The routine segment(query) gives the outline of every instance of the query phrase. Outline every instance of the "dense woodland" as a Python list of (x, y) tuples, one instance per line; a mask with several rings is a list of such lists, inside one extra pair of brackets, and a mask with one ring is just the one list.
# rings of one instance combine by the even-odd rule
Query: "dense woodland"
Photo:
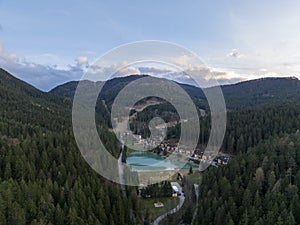
[[(0, 224), (16, 225), (29, 224), (103, 224), (141, 224), (144, 220), (144, 212), (139, 209), (136, 190), (128, 188), (128, 196), (124, 196), (119, 186), (107, 181), (92, 170), (81, 156), (74, 139), (71, 128), (71, 120), (70, 101), (51, 94), (43, 93), (28, 85), (14, 78), (4, 71), (0, 73), (0, 112), (1, 116), (0, 125)], [(118, 148), (114, 136), (102, 127), (99, 134), (114, 156), (118, 154)]]
[[(137, 190), (133, 188), (127, 187), (127, 196), (124, 196), (119, 185), (107, 181), (92, 170), (83, 159), (78, 150), (72, 133), (71, 114), (72, 99), (77, 83), (72, 82), (57, 88), (49, 93), (42, 92), (1, 70), (0, 75), (0, 224), (100, 224), (104, 225), (109, 224), (148, 224), (148, 214), (141, 206)], [(193, 224), (300, 224), (300, 189), (300, 120), (299, 81), (294, 79), (263, 79), (259, 84), (261, 88), (257, 93), (253, 87), (258, 85), (257, 81), (237, 85), (223, 87), (225, 98), (229, 103), (228, 122), (222, 151), (235, 155), (234, 159), (225, 167), (210, 168), (202, 174), (202, 182), (200, 186), (198, 214)], [(131, 77), (112, 80), (104, 90), (104, 98), (99, 100), (96, 110), (96, 117), (100, 137), (113, 155), (117, 158), (119, 146), (114, 135), (110, 132), (109, 109), (117, 91), (136, 77)], [(190, 223), (195, 205), (195, 197), (188, 181), (184, 187), (187, 193), (192, 193), (186, 200), (182, 210), (168, 218), (164, 224)], [(201, 131), (200, 144), (205, 146), (209, 133), (210, 123), (209, 111), (207, 116), (201, 117)], [(205, 99), (196, 87), (183, 85), (200, 108), (205, 108)], [(180, 136), (180, 124), (167, 132), (168, 136), (174, 138)], [(137, 119), (147, 121), (152, 112), (146, 115), (142, 112)], [(163, 114), (169, 108), (162, 105), (158, 112)], [(249, 91), (243, 95), (243, 90), (253, 90), (251, 96)], [(281, 83), (283, 88), (277, 88)]]
[(172, 195), (172, 190), (170, 182), (166, 181), (162, 181), (164, 182), (152, 184), (142, 189), (141, 190), (141, 196), (145, 198), (152, 197), (156, 198), (161, 197), (171, 197)]
[[(229, 111), (227, 114), (227, 127), (223, 144), (221, 151), (235, 155), (236, 154), (245, 153), (249, 147), (253, 147), (262, 141), (281, 134), (288, 133), (293, 133), (300, 129), (300, 102), (294, 102), (296, 103), (276, 104), (265, 106), (261, 106), (254, 109), (243, 109), (236, 111)], [(199, 139), (199, 145), (205, 146), (209, 138), (210, 126), (210, 116), (200, 118), (201, 128), (201, 133)], [(168, 138), (178, 138), (180, 135), (180, 124), (168, 130)]]
[(294, 134), (282, 135), (276, 138), (271, 138), (253, 148), (250, 148), (246, 154), (240, 155), (230, 162), (228, 166), (215, 169), (211, 168), (203, 174), (203, 178), (200, 190), (198, 218), (196, 224), (252, 224), (258, 225), (273, 224), (279, 225), (282, 224), (289, 225), (300, 224), (300, 201), (299, 197), (300, 179), (300, 133), (299, 131)]

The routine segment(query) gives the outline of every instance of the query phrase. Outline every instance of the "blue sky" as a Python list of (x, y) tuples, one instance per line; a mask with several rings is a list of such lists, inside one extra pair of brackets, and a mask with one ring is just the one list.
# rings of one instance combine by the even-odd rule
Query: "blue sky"
[(80, 79), (85, 68), (97, 58), (114, 47), (133, 41), (150, 40), (160, 40), (173, 42), (184, 46), (196, 53), (211, 70), (217, 72), (220, 83), (229, 83), (241, 80), (272, 76), (296, 76), (300, 79), (300, 1), (213, 1), (209, 0), (203, 1), (99, 1), (86, 0), (60, 1), (28, 1), (0, 0), (0, 66), (37, 87), (43, 90), (48, 90), (66, 81)]

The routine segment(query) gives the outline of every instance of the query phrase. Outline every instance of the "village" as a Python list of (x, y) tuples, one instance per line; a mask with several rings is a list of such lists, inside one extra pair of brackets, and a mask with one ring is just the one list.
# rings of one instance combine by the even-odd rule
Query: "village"
[[(185, 193), (182, 186), (186, 180), (190, 180), (189, 185), (195, 186), (195, 189), (199, 187), (199, 183), (201, 178), (201, 173), (197, 170), (193, 171), (191, 166), (188, 170), (181, 170), (178, 167), (178, 173), (170, 179), (166, 181), (159, 183), (147, 185), (143, 184), (139, 185), (139, 196), (144, 199), (143, 202), (146, 205), (144, 206), (155, 215), (162, 215), (157, 217), (158, 221), (164, 218), (170, 214), (174, 213), (180, 209), (185, 199), (186, 195), (191, 197), (192, 193), (189, 192)], [(183, 159), (187, 160), (191, 164), (197, 166), (202, 161), (209, 163), (213, 166), (216, 167), (229, 164), (228, 163), (233, 156), (226, 155), (220, 152), (215, 158), (212, 154), (204, 154), (204, 151), (198, 148), (192, 151), (187, 148), (178, 147), (177, 143), (165, 141), (163, 141), (155, 148), (153, 153), (165, 155), (165, 157), (171, 154), (180, 155)], [(140, 143), (145, 143), (145, 139), (141, 139)], [(150, 141), (146, 139), (147, 145)]]
[(189, 162), (194, 162), (192, 163), (199, 164), (201, 160), (202, 161), (210, 164), (217, 167), (223, 165), (227, 165), (230, 160), (233, 156), (222, 154), (224, 153), (219, 153), (216, 157), (213, 152), (205, 152), (204, 154), (204, 151), (198, 148), (194, 150), (191, 150), (186, 147), (182, 146), (178, 147), (179, 146), (175, 143), (171, 143), (167, 141), (163, 141), (157, 148), (163, 152), (172, 153), (178, 154), (187, 158)]
[[(210, 164), (215, 167), (223, 165), (227, 165), (230, 160), (232, 156), (219, 152), (217, 156), (215, 156), (215, 153), (207, 151), (205, 152), (199, 148), (192, 150), (187, 146), (178, 146), (177, 142), (166, 140), (162, 141), (162, 140), (151, 139), (149, 138), (143, 139), (141, 135), (135, 135), (123, 134), (123, 138), (127, 135), (136, 140), (130, 142), (133, 143), (132, 147), (136, 146), (134, 145), (142, 146), (143, 149), (149, 149), (148, 151), (154, 152), (162, 155), (167, 156), (171, 154), (176, 154), (179, 158), (183, 158), (194, 164), (198, 164), (202, 161)], [(158, 146), (156, 147), (152, 149), (153, 146)]]
[[(195, 186), (194, 189), (198, 188), (201, 177), (201, 173), (196, 169), (201, 162), (207, 163), (215, 167), (223, 166), (228, 164), (232, 157), (232, 156), (219, 152), (217, 156), (213, 152), (205, 151), (198, 147), (194, 150), (187, 146), (178, 145), (177, 140), (162, 140), (160, 134), (149, 138), (142, 138), (142, 135), (134, 135), (130, 132), (120, 132), (119, 136), (129, 148), (145, 152), (150, 152), (163, 158), (167, 158), (172, 155), (177, 160), (187, 163), (188, 167), (182, 168), (175, 168), (176, 172), (174, 176), (169, 177), (169, 173), (174, 174), (174, 171), (168, 171), (160, 172), (161, 176), (166, 175), (166, 180), (158, 183), (148, 184), (146, 180), (140, 180), (139, 191), (139, 195), (145, 208), (151, 212), (156, 218), (153, 224), (174, 213), (180, 209), (184, 202), (186, 196), (191, 197), (192, 193), (190, 192), (184, 192), (184, 182), (187, 186), (187, 180), (190, 180), (189, 185)], [(165, 129), (165, 128), (159, 126), (155, 128), (162, 133)], [(151, 175), (148, 174), (147, 179), (151, 179)], [(168, 124), (168, 126), (174, 126), (174, 124)]]

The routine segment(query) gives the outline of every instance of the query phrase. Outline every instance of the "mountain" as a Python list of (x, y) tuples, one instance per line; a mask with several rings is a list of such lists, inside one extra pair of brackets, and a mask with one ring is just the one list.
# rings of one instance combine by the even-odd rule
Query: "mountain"
[(278, 103), (285, 103), (300, 100), (300, 82), (297, 78), (291, 77), (286, 78), (265, 78), (253, 80), (242, 82), (235, 84), (223, 86), (222, 85), (222, 89), (228, 108), (232, 109), (245, 108), (249, 108), (262, 105)]
[(39, 90), (27, 83), (18, 79), (10, 74), (6, 71), (0, 68), (0, 116), (4, 118), (10, 119), (16, 121), (26, 124), (27, 123), (38, 125), (42, 125), (46, 126), (50, 128), (49, 124), (45, 123), (45, 118), (50, 118), (54, 116), (56, 118), (52, 123), (57, 125), (58, 127), (64, 125), (66, 120), (68, 119), (68, 115), (67, 111), (71, 109), (71, 103), (72, 103), (70, 99), (63, 99), (62, 97), (49, 93), (43, 92)]
[[(141, 212), (134, 207), (138, 205), (134, 189), (127, 188), (129, 197), (124, 196), (119, 185), (111, 183), (92, 170), (82, 157), (74, 139), (71, 121), (71, 100), (51, 93), (45, 93), (18, 79), (1, 69), (0, 74), (0, 224), (16, 224), (20, 225), (31, 224), (110, 224), (141, 224), (142, 219)], [(119, 149), (115, 137), (103, 126), (99, 131), (99, 135), (114, 156), (118, 155)]]
[[(234, 109), (249, 108), (264, 105), (296, 101), (300, 99), (300, 81), (296, 78), (290, 77), (288, 78), (266, 78), (246, 81), (235, 84), (221, 86), (224, 96), (227, 108), (230, 109)], [(106, 82), (101, 95), (102, 98), (110, 103), (112, 102), (114, 98), (120, 90), (132, 81), (141, 78), (141, 76), (134, 75), (126, 77), (115, 78)], [(51, 90), (50, 93), (72, 98), (77, 87), (78, 81), (73, 81), (58, 86)], [(205, 109), (207, 107), (206, 100), (203, 90), (191, 85), (177, 83), (194, 99), (202, 100), (202, 105)]]
[[(153, 203), (161, 199), (143, 199), (139, 197), (137, 187), (127, 187), (125, 196), (119, 185), (109, 182), (91, 169), (82, 157), (74, 139), (71, 120), (72, 97), (78, 82), (72, 82), (59, 86), (47, 94), (14, 77), (4, 70), (0, 70), (0, 220), (0, 224), (36, 225), (41, 224), (98, 224), (119, 225), (151, 224), (158, 215), (153, 209)], [(270, 78), (244, 82), (233, 85), (221, 86), (230, 109), (228, 113), (227, 128), (221, 151), (231, 154), (233, 158), (227, 166), (211, 167), (200, 175), (197, 170), (190, 175), (183, 176), (182, 182), (186, 199), (181, 209), (168, 217), (161, 223), (171, 225), (181, 223), (190, 224), (196, 207), (197, 209), (194, 224), (300, 224), (300, 191), (299, 187), (300, 183), (300, 121), (299, 80), (292, 78)], [(98, 101), (95, 117), (100, 138), (112, 155), (117, 156), (120, 148), (114, 134), (108, 129), (109, 113), (102, 101)], [(105, 105), (111, 105), (114, 98), (127, 83), (140, 77), (132, 76), (121, 78), (116, 78), (107, 82), (100, 100), (105, 100)], [(210, 127), (210, 116), (200, 117), (201, 123), (201, 148), (208, 142)], [(180, 84), (192, 97), (194, 102), (204, 104), (205, 99), (200, 89), (192, 86)], [(198, 202), (193, 190), (194, 184), (198, 179), (202, 176)], [(165, 104), (148, 107), (154, 112), (171, 110)], [(181, 134), (177, 125), (172, 131), (174, 138)], [(85, 80), (87, 88), (95, 87), (95, 83)], [(152, 117), (152, 112), (145, 110), (147, 117)]]
[(199, 207), (196, 221), (198, 225), (211, 224), (300, 224), (300, 202), (299, 198), (300, 176), (300, 132), (287, 134), (278, 137), (273, 137), (261, 143), (254, 147), (246, 154), (236, 157), (224, 168), (210, 169), (203, 174), (202, 183), (199, 195)]
[[(146, 77), (149, 75), (132, 75), (130, 76), (113, 78), (113, 79), (106, 81), (104, 86), (102, 89), (101, 96), (100, 98), (104, 100), (110, 105), (119, 92), (127, 85), (131, 82), (144, 77)], [(50, 92), (51, 93), (61, 96), (71, 98), (73, 98), (75, 92), (79, 81), (71, 81), (53, 88)], [(205, 101), (205, 96), (202, 90), (202, 89), (196, 87), (191, 85), (179, 83), (176, 83), (181, 87), (194, 99), (200, 99), (204, 101)], [(96, 86), (101, 84), (103, 82), (97, 82), (95, 83), (90, 81), (84, 80), (85, 85)], [(165, 78), (159, 78), (163, 80)]]
[[(248, 147), (254, 147), (261, 141), (286, 132), (295, 132), (299, 127), (300, 81), (296, 78), (265, 78), (242, 82), (231, 85), (221, 86), (225, 99), (228, 111), (227, 118), (227, 129), (223, 143), (222, 151), (232, 154), (237, 154), (243, 152), (247, 152)], [(171, 104), (159, 102), (161, 104), (150, 105), (142, 111), (137, 111), (136, 116), (132, 118), (130, 125), (133, 131), (145, 138), (150, 136), (150, 132), (148, 125), (149, 121), (155, 117), (161, 117), (167, 122), (176, 120), (178, 123), (179, 117), (174, 108)], [(132, 80), (141, 78), (138, 76), (131, 76), (129, 77), (115, 78), (106, 82), (107, 87), (104, 86), (101, 97), (110, 107), (114, 98), (121, 89)], [(202, 90), (196, 87), (184, 84), (179, 84), (192, 98), (199, 108), (209, 110)], [(208, 141), (210, 126), (210, 116), (200, 118), (202, 126), (202, 134), (199, 144), (205, 146)], [(53, 93), (59, 93), (71, 97), (74, 93), (77, 82), (72, 82), (57, 87), (50, 92)], [(180, 123), (174, 127), (168, 129), (167, 138), (177, 140), (180, 136)], [(104, 109), (104, 107), (99, 107), (95, 110), (109, 121), (110, 117), (109, 111)], [(112, 126), (107, 122), (108, 127)]]

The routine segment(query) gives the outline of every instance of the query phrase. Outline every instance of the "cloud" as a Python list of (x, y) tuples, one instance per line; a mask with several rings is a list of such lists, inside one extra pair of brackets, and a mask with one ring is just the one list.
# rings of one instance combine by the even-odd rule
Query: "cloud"
[(153, 76), (157, 76), (170, 73), (171, 72), (173, 71), (169, 69), (159, 68), (157, 68), (153, 66), (148, 67), (144, 66), (141, 67), (139, 67), (140, 72), (143, 74), (151, 75)]
[(245, 56), (243, 55), (240, 53), (239, 53), (237, 49), (233, 49), (232, 51), (227, 54), (227, 57), (237, 58), (241, 58)]
[(55, 87), (56, 86), (71, 80), (78, 80), (83, 74), (83, 70), (77, 67), (73, 67), (68, 69), (56, 69), (55, 67), (28, 62), (24, 62), (20, 63), (11, 61), (7, 63), (3, 68), (11, 73), (15, 76), (25, 81), (42, 90), (47, 91)]
[[(167, 69), (160, 69), (153, 67), (141, 67), (140, 70), (143, 74), (148, 74), (182, 83), (188, 84), (202, 88), (232, 83), (236, 83), (236, 82), (245, 80), (246, 78), (239, 74), (232, 71), (229, 71), (217, 68), (212, 68), (202, 65), (195, 65), (189, 64), (191, 65), (185, 66), (188, 68), (184, 71)], [(184, 60), (180, 62), (188, 63), (188, 60)]]
[(81, 57), (78, 57), (74, 60), (79, 64), (88, 64), (88, 58), (84, 56), (80, 56)]
[(13, 53), (9, 53), (5, 52), (3, 47), (0, 43), (0, 61), (1, 67), (9, 72), (13, 75), (21, 79), (42, 90), (47, 91), (58, 85), (71, 80), (77, 80), (81, 78), (83, 74), (83, 68), (79, 64), (74, 65), (70, 65), (70, 66), (64, 69), (58, 69), (55, 65), (51, 66), (46, 64), (37, 63), (29, 60), (31, 58), (21, 58), (17, 56), (17, 55)]
[(181, 66), (185, 66), (190, 65), (191, 61), (192, 59), (193, 61), (193, 57), (191, 57), (187, 55), (183, 55), (179, 57), (178, 57), (174, 60), (176, 64), (180, 65)]
[(116, 75), (119, 77), (120, 76), (125, 76), (134, 75), (132, 74), (136, 75), (140, 75), (141, 73), (139, 69), (135, 67), (131, 66), (127, 66), (129, 67), (125, 67), (119, 70)]
[(108, 65), (103, 66), (103, 65), (99, 63), (99, 64), (96, 63), (89, 66), (86, 76), (89, 79), (95, 81), (101, 80), (101, 81), (109, 79), (116, 77), (123, 77), (131, 75), (139, 75), (142, 73), (141, 72), (137, 66), (131, 65), (130, 65), (126, 62), (122, 62), (120, 63)]
[[(219, 84), (227, 84), (245, 80), (254, 79), (259, 77), (274, 76), (280, 76), (281, 74), (275, 72), (279, 69), (260, 66), (245, 68), (239, 66), (230, 68), (218, 67), (208, 67), (203, 64), (199, 66), (199, 62), (194, 62), (190, 56), (183, 56), (172, 61), (177, 62), (177, 67), (173, 67), (169, 65), (143, 64), (132, 65), (125, 62), (114, 64), (110, 64), (106, 63), (89, 65), (89, 59), (85, 56), (80, 56), (74, 59), (73, 63), (68, 65), (59, 57), (48, 53), (36, 56), (21, 58), (15, 54), (6, 52), (0, 43), (0, 63), (3, 68), (20, 78), (42, 90), (47, 91), (58, 85), (68, 81), (81, 79), (84, 73), (89, 71), (91, 75), (85, 78), (95, 81), (110, 79), (114, 77), (122, 77), (132, 75), (146, 74), (176, 81), (202, 87), (207, 87)], [(235, 49), (236, 55), (230, 57), (238, 57), (239, 53)], [(178, 64), (182, 65), (182, 68), (178, 66)], [(61, 63), (57, 65), (61, 61)]]
[(267, 72), (267, 69), (264, 68), (260, 68), (259, 71), (262, 72)]

